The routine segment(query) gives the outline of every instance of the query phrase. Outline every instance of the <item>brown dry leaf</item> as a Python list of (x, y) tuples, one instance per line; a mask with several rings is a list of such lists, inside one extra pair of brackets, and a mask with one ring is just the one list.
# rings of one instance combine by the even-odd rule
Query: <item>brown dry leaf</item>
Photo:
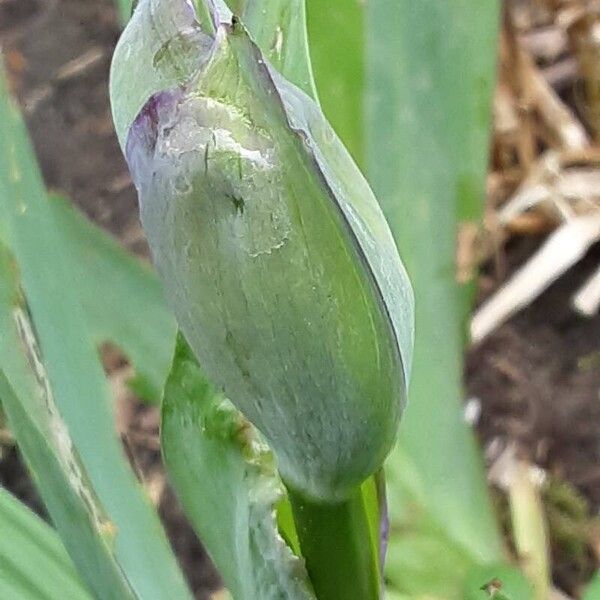
[(573, 299), (573, 307), (581, 314), (588, 317), (592, 317), (597, 314), (600, 307), (600, 266), (595, 273), (591, 276), (575, 295)]
[(600, 212), (590, 215), (575, 217), (567, 221), (552, 234), (534, 256), (522, 267), (488, 300), (477, 310), (471, 322), (471, 340), (477, 344), (502, 323), (537, 297), (555, 280), (583, 257), (591, 245), (600, 239)]
[(596, 139), (600, 138), (600, 3), (596, 0), (590, 0), (583, 5), (570, 7), (561, 14), (560, 20), (568, 32), (571, 47), (578, 61), (581, 78), (581, 85), (576, 88), (576, 98), (579, 110), (585, 117), (588, 124), (593, 131)]
[(545, 473), (521, 457), (515, 444), (509, 444), (488, 471), (490, 480), (506, 492), (509, 498), (510, 512), (515, 544), (523, 570), (534, 585), (536, 600), (545, 600), (549, 598), (551, 586), (550, 554), (546, 520), (541, 497), (540, 488), (545, 478)]
[(524, 75), (524, 80), (529, 90), (531, 100), (545, 127), (557, 140), (560, 147), (567, 149), (581, 149), (590, 145), (589, 136), (575, 114), (561, 99), (544, 77), (527, 52), (521, 49), (520, 53)]

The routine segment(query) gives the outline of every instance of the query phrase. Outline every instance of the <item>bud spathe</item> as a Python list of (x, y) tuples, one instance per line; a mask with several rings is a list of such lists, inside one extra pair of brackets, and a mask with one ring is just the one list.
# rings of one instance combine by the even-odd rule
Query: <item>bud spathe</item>
[[(181, 329), (207, 375), (262, 432), (277, 456), (279, 471), (288, 485), (316, 499), (333, 500), (342, 498), (380, 467), (393, 444), (405, 398), (412, 351), (413, 303), (411, 288), (388, 228), (370, 188), (313, 100), (286, 80), (267, 63), (239, 22), (216, 22), (216, 33), (210, 38), (194, 29), (186, 30), (186, 41), (197, 39), (197, 68), (178, 85), (152, 95), (127, 131), (126, 154), (139, 195), (142, 220), (154, 258)], [(133, 68), (146, 68), (117, 50), (112, 79)], [(119, 102), (119, 89), (113, 86), (113, 111)], [(137, 11), (160, 1), (146, 0)]]

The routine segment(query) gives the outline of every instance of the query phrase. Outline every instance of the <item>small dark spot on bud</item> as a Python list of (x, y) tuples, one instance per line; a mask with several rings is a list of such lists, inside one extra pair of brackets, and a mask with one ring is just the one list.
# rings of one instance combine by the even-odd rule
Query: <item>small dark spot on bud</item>
[(233, 13), (231, 20), (231, 25), (234, 31), (238, 28), (240, 24), (240, 20), (239, 17), (234, 14)]
[(234, 205), (236, 210), (239, 214), (243, 214), (244, 210), (245, 202), (242, 197), (238, 197), (232, 194), (226, 194), (227, 197), (231, 200)]

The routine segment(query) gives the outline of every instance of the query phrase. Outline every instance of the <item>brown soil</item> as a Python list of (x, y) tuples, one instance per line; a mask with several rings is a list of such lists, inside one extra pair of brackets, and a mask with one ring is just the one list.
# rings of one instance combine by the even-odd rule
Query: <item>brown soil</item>
[[(111, 0), (0, 0), (0, 43), (4, 44), (12, 88), (20, 99), (48, 187), (64, 192), (93, 220), (113, 233), (131, 250), (145, 256), (145, 246), (138, 221), (135, 195), (113, 131), (107, 94), (107, 75), (111, 52), (120, 32)], [(600, 319), (586, 320), (577, 317), (569, 307), (571, 294), (598, 263), (600, 253), (597, 247), (537, 301), (497, 331), (483, 345), (469, 351), (466, 376), (469, 395), (481, 399), (482, 413), (479, 430), (484, 446), (496, 438), (517, 440), (535, 462), (573, 485), (585, 498), (593, 515), (600, 509)], [(218, 586), (218, 577), (186, 521), (173, 494), (168, 489), (161, 495), (160, 512), (179, 558), (199, 599)], [(14, 447), (0, 448), (0, 482), (29, 503), (37, 511), (44, 513)], [(555, 558), (556, 581), (572, 593), (589, 571), (589, 562), (578, 571), (569, 556), (563, 556), (559, 545)], [(160, 454), (152, 444), (129, 442), (137, 466), (144, 476), (154, 473), (160, 464)], [(540, 240), (521, 238), (506, 247), (506, 261), (512, 269), (529, 257)], [(156, 436), (156, 419), (151, 410), (136, 404), (130, 426), (145, 430), (151, 440)], [(486, 272), (488, 292), (501, 282)]]
[[(500, 328), (479, 346), (468, 351), (466, 369), (466, 385), (469, 396), (481, 400), (482, 409), (478, 430), (483, 447), (504, 446), (510, 441), (517, 441), (519, 450), (532, 462), (548, 470), (552, 485), (544, 497), (549, 523), (555, 584), (575, 596), (598, 566), (598, 522), (589, 519), (600, 510), (600, 317), (591, 320), (578, 317), (570, 307), (571, 296), (596, 269), (600, 259), (600, 246), (595, 246), (580, 263), (554, 284), (536, 301)], [(540, 240), (526, 238), (517, 240), (507, 248), (508, 274), (526, 260), (539, 245)], [(496, 281), (490, 292), (501, 282)]]
[[(596, 269), (600, 258), (600, 247), (594, 247), (581, 262), (553, 285), (536, 301), (489, 337), (480, 347), (474, 348), (468, 353), (466, 377), (469, 394), (482, 400), (483, 408), (479, 429), (486, 441), (498, 435), (518, 441), (529, 450), (531, 459), (574, 484), (588, 499), (595, 514), (600, 506), (600, 318), (586, 319), (578, 316), (569, 306), (572, 295)], [(508, 248), (507, 258), (512, 269), (527, 259), (538, 245), (538, 240), (527, 238), (518, 240)]]

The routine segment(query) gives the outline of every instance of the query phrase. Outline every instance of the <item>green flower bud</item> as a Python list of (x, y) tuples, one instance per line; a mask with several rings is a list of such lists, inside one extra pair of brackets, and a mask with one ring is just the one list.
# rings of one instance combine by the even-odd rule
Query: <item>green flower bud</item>
[[(151, 96), (127, 132), (126, 155), (139, 194), (142, 220), (157, 268), (182, 331), (208, 376), (264, 435), (277, 457), (279, 471), (288, 485), (311, 498), (333, 500), (342, 498), (380, 467), (394, 442), (405, 398), (412, 351), (413, 299), (410, 285), (389, 230), (371, 190), (314, 101), (278, 74), (265, 60), (240, 23), (216, 19), (216, 33), (207, 44), (205, 36), (198, 36), (198, 67), (184, 83)], [(118, 51), (112, 77), (147, 67)], [(113, 103), (119, 104), (119, 90), (113, 88)], [(170, 1), (180, 11), (184, 0)], [(126, 30), (122, 43), (133, 44)]]

